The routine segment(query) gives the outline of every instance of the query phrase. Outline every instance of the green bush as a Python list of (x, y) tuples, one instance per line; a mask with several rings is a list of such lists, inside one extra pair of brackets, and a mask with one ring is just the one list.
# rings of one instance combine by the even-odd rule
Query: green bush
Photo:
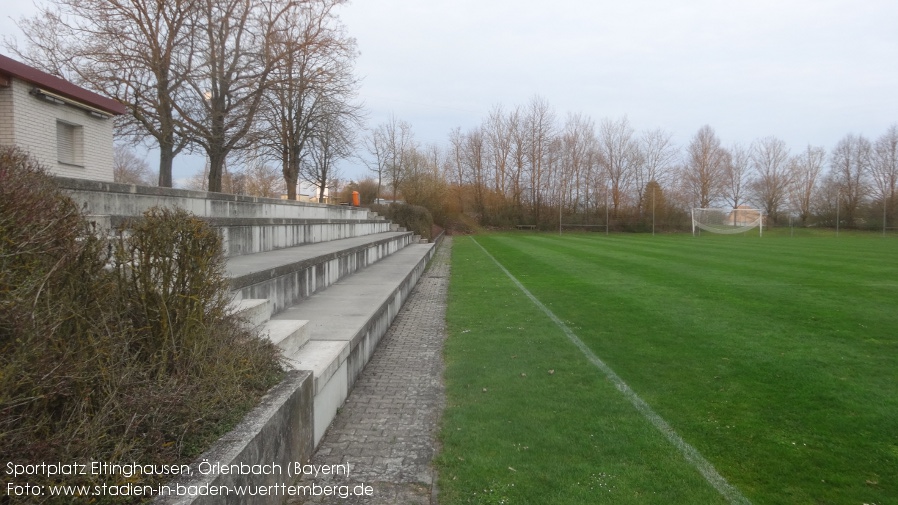
[(385, 217), (389, 220), (426, 239), (432, 239), (432, 229), (434, 222), (430, 212), (424, 207), (414, 205), (395, 203), (387, 205), (371, 205), (370, 209)]
[[(220, 237), (203, 222), (183, 211), (153, 209), (112, 242), (95, 235), (72, 201), (59, 192), (42, 168), (20, 150), (0, 148), (0, 461), (23, 463), (94, 461), (114, 463), (169, 464), (189, 462), (213, 441), (233, 426), (282, 375), (280, 355), (271, 343), (246, 330), (227, 310), (228, 293)], [(80, 476), (57, 479), (37, 475), (26, 479), (32, 485), (156, 484), (158, 477)], [(105, 497), (91, 503), (131, 503), (138, 499)], [(34, 497), (4, 497), (12, 502), (34, 503)], [(54, 502), (50, 497), (45, 503), (70, 503), (71, 497)]]

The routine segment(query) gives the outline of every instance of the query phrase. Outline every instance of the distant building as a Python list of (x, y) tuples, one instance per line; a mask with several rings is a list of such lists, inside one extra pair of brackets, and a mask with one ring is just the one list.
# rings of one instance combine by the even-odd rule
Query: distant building
[[(330, 194), (329, 188), (325, 187), (323, 202), (319, 197), (318, 187), (305, 181), (301, 181), (297, 184), (296, 201), (318, 203), (331, 203)], [(282, 195), (280, 199), (286, 199), (288, 195)]]
[(731, 211), (727, 217), (725, 224), (730, 224), (734, 226), (748, 226), (753, 224), (758, 221), (759, 217), (761, 217), (761, 212), (757, 209), (749, 207), (745, 205), (741, 205)]
[(53, 174), (68, 177), (107, 181), (113, 181), (113, 117), (128, 112), (119, 102), (84, 89), (64, 80), (4, 56), (0, 54), (0, 145), (16, 145), (28, 151)]
[(404, 200), (396, 200), (380, 198), (376, 198), (374, 203), (377, 204), (381, 205), (398, 204), (405, 204)]

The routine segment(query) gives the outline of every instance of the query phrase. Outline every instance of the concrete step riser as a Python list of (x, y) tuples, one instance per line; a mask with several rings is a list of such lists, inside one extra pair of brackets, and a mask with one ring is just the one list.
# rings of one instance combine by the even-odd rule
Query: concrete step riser
[(310, 329), (307, 320), (294, 320), (288, 319), (270, 320), (273, 305), (269, 299), (244, 299), (231, 302), (230, 309), (241, 318), (245, 327), (259, 332), (260, 337), (267, 338), (282, 350), (285, 356), (291, 356), (298, 352), (310, 339)]
[(201, 217), (214, 218), (278, 218), (301, 219), (340, 219), (367, 220), (370, 211), (365, 208), (295, 202), (283, 200), (211, 193), (175, 189), (140, 186), (58, 177), (58, 183), (79, 205), (87, 214), (139, 217), (151, 207), (179, 207)]
[(229, 257), (268, 251), (308, 244), (361, 236), (390, 231), (390, 222), (369, 222), (354, 223), (291, 224), (277, 225), (227, 226), (219, 227), (223, 239), (225, 254)]
[(268, 322), (272, 313), (272, 305), (269, 299), (263, 299), (243, 298), (245, 299), (236, 300), (230, 303), (232, 312), (236, 314), (240, 317), (247, 328), (256, 328)]
[(311, 264), (304, 264), (279, 274), (251, 284), (246, 284), (243, 278), (231, 279), (236, 299), (269, 299), (272, 303), (272, 314), (276, 314), (319, 291), (401, 249), (412, 243), (412, 236), (408, 234), (334, 257), (322, 259)]
[(307, 320), (272, 320), (263, 324), (260, 328), (260, 334), (270, 340), (282, 350), (285, 356), (295, 355), (310, 339), (310, 332)]

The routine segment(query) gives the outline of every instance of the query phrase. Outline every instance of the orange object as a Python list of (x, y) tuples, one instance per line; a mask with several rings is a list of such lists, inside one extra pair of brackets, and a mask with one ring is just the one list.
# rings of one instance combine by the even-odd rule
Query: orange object
[(357, 191), (353, 191), (352, 194), (352, 205), (357, 207), (360, 206), (360, 199), (359, 192)]

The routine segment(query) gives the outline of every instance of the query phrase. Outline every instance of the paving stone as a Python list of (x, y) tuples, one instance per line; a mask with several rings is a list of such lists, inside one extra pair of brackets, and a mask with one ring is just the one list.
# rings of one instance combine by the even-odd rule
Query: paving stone
[[(445, 315), (449, 276), (452, 238), (446, 237), (436, 252), (435, 257), (385, 335), (323, 439), (310, 463), (316, 465), (349, 463), (349, 475), (303, 477), (298, 486), (349, 486), (338, 490), (337, 496), (294, 497), (287, 505), (316, 504), (340, 504), (393, 505), (397, 504), (432, 505), (436, 503), (436, 473), (431, 464), (437, 449), (436, 438), (440, 416), (445, 405), (442, 351), (445, 334)], [(370, 486), (371, 496), (340, 496), (339, 492), (361, 490), (359, 486)]]

